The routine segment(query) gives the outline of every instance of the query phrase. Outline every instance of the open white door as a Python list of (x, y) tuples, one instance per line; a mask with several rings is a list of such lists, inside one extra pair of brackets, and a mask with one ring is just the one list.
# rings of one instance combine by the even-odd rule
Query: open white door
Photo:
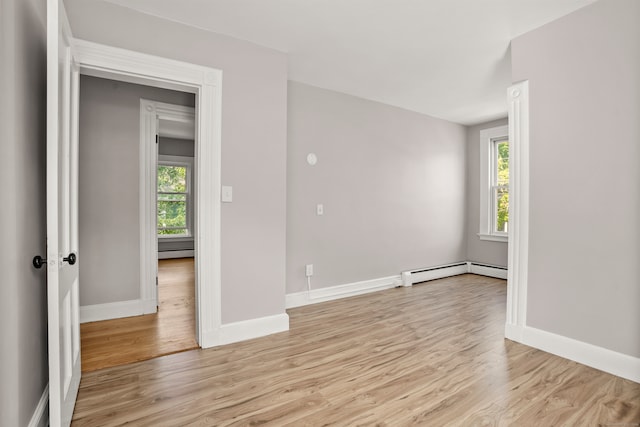
[(80, 381), (79, 291), (78, 274), (78, 217), (77, 212), (78, 172), (77, 112), (79, 80), (71, 46), (72, 37), (62, 0), (48, 0), (47, 7), (47, 183), (47, 262), (49, 389), (50, 426), (54, 427), (70, 425)]

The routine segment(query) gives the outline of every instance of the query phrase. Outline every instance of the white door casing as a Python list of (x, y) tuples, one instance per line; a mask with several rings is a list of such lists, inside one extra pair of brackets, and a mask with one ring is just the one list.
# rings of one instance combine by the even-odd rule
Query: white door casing
[[(156, 142), (156, 135), (159, 135), (158, 122), (162, 120), (184, 123), (195, 127), (195, 108), (141, 99), (140, 104), (140, 140), (139, 144), (140, 162), (140, 180), (139, 184), (140, 194), (140, 294), (147, 307), (156, 307), (158, 303), (156, 280), (158, 263), (157, 210), (157, 191), (156, 182), (157, 176), (158, 150)], [(197, 231), (194, 223), (192, 227), (195, 236)], [(196, 337), (200, 345), (200, 336), (196, 333)]]
[[(204, 348), (215, 346), (223, 342), (221, 338), (221, 219), (221, 105), (222, 71), (211, 68), (99, 44), (74, 38), (74, 49), (82, 74), (192, 93), (196, 94), (195, 123), (195, 154), (194, 175), (196, 185), (194, 189), (195, 214), (194, 218), (196, 263), (195, 267), (196, 283), (196, 333), (199, 345)], [(150, 163), (141, 158), (141, 168), (148, 167)], [(146, 247), (147, 254), (153, 253), (153, 247)], [(148, 269), (147, 276), (154, 275)]]
[(72, 36), (62, 0), (47, 0), (47, 163), (47, 255), (48, 343), (49, 369), (49, 423), (53, 427), (70, 425), (81, 376), (80, 364), (78, 234), (78, 137), (77, 126), (79, 83), (79, 71), (73, 57)]

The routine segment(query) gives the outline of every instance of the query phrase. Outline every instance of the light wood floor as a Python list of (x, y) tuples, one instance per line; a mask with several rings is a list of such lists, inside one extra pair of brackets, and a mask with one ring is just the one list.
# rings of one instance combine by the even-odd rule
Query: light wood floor
[(81, 359), (83, 373), (109, 367), (118, 366), (187, 350), (198, 348), (195, 336), (195, 307), (194, 263), (193, 258), (159, 260), (158, 269), (159, 311), (154, 314), (81, 324)]
[(640, 421), (640, 385), (504, 339), (506, 282), (471, 274), (419, 284), (411, 288), (400, 288), (289, 310), (291, 331), (213, 349), (189, 351), (130, 365), (92, 372), (83, 375), (73, 420), (73, 426), (114, 426), (118, 425), (153, 426), (217, 425), (366, 426), (637, 426)]

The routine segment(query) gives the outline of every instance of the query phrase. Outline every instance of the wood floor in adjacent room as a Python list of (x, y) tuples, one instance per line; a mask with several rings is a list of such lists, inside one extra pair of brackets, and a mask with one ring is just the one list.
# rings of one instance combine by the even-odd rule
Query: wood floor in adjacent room
[(83, 372), (93, 371), (104, 368), (128, 364), (182, 351), (198, 348), (195, 336), (195, 307), (194, 258), (158, 260), (158, 284), (159, 306), (158, 312), (154, 314), (102, 321), (81, 324), (81, 360)]
[(291, 331), (212, 349), (185, 352), (129, 365), (95, 371), (83, 375), (73, 419), (73, 426), (158, 426), (213, 425), (370, 426), (637, 426), (640, 421), (640, 385), (504, 339), (506, 284), (501, 280), (472, 275), (465, 275), (289, 310)]

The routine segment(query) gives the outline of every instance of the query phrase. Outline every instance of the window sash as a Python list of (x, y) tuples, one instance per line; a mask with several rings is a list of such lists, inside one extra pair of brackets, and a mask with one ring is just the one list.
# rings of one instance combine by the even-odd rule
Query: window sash
[[(504, 125), (480, 130), (480, 177), (479, 230), (478, 235), (481, 240), (498, 241), (506, 242), (508, 238), (508, 233), (504, 231), (497, 231), (496, 224), (506, 222), (505, 209), (505, 200), (501, 201), (500, 217), (498, 221), (498, 194), (509, 190), (505, 188), (497, 188), (506, 184), (506, 169), (509, 161), (506, 146), (499, 146), (500, 143), (509, 143), (509, 135), (508, 126)], [(498, 172), (499, 168), (503, 170), (500, 181)], [(500, 148), (503, 152), (498, 162)]]
[[(508, 236), (508, 213), (505, 230), (499, 230), (499, 203), (500, 199), (499, 194), (501, 190), (507, 190), (502, 193), (508, 196), (509, 190), (508, 175), (507, 178), (507, 182), (501, 181), (499, 176), (500, 170), (500, 159), (499, 146), (505, 143), (509, 143), (508, 138), (500, 137), (491, 140), (491, 186), (490, 191), (491, 199), (490, 204), (492, 209), (491, 212), (491, 234), (495, 235), (504, 236)], [(506, 160), (508, 163), (508, 156)]]
[[(192, 221), (191, 217), (192, 213), (191, 190), (191, 173), (192, 169), (191, 164), (186, 162), (166, 161), (159, 160), (158, 163), (158, 168), (162, 166), (179, 167), (185, 169), (185, 191), (159, 191), (157, 182), (156, 185), (156, 232), (159, 237), (164, 238), (187, 237), (191, 237), (192, 233)], [(185, 217), (184, 226), (162, 226), (158, 217), (159, 203), (178, 203), (185, 204)], [(184, 233), (174, 234), (163, 234), (162, 231), (170, 231), (173, 230), (184, 230)], [(168, 196), (184, 196), (176, 199), (166, 198), (162, 198), (163, 195)]]

